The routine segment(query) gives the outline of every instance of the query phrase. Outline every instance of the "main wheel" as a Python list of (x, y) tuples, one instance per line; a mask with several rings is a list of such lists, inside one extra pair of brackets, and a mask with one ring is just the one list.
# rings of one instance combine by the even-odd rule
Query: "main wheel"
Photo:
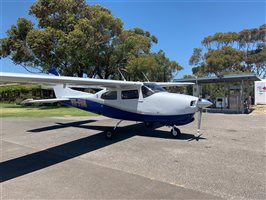
[(106, 139), (111, 140), (112, 138), (113, 140), (115, 136), (115, 132), (113, 128), (107, 128), (105, 131), (105, 135)]
[(175, 127), (171, 129), (171, 133), (173, 137), (178, 137), (182, 134), (181, 133), (180, 129), (179, 129)]
[(152, 128), (154, 124), (153, 122), (144, 122), (146, 128)]

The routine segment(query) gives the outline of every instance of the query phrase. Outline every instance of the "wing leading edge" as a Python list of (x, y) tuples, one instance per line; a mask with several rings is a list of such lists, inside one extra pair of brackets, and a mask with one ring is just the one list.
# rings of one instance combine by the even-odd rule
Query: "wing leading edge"
[(112, 80), (102, 79), (80, 78), (76, 77), (58, 76), (40, 75), (34, 74), (28, 74), (10, 73), (0, 72), (0, 82), (4, 82), (23, 83), (31, 83), (44, 84), (42, 83), (49, 84), (66, 84), (75, 85), (80, 86), (78, 85), (95, 86), (111, 88), (115, 88), (132, 87), (142, 85), (142, 82), (124, 81)]
[[(76, 86), (93, 86), (111, 88), (128, 88), (136, 86), (140, 86), (144, 83), (140, 82), (128, 81), (110, 80), (104, 79), (80, 78), (78, 77), (56, 76), (43, 75), (35, 74), (28, 74), (12, 73), (0, 72), (0, 82), (24, 83), (50, 84), (60, 84)], [(167, 82), (157, 82), (155, 83), (163, 87), (185, 86), (189, 85), (193, 85), (195, 83), (191, 83)]]
[(157, 82), (155, 83), (163, 87), (170, 87), (181, 86), (185, 86), (194, 85), (194, 83), (190, 82)]

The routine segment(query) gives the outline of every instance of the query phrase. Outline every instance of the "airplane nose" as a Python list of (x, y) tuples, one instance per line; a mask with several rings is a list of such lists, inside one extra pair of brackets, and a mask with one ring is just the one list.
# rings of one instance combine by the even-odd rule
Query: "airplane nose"
[(197, 107), (200, 108), (206, 108), (212, 105), (213, 105), (213, 103), (205, 99), (198, 99), (197, 103)]

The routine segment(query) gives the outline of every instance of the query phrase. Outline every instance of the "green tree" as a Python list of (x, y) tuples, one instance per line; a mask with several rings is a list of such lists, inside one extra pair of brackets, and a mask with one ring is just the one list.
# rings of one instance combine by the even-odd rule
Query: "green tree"
[(144, 54), (140, 56), (134, 57), (129, 61), (126, 67), (126, 71), (130, 79), (135, 80), (143, 81), (147, 81), (145, 77), (146, 76), (149, 80), (150, 81), (169, 81), (172, 79), (173, 75), (174, 74), (183, 69), (176, 61), (172, 61), (168, 58), (166, 57), (164, 52), (161, 49), (159, 52), (146, 55)]
[[(7, 33), (7, 37), (0, 41), (1, 47), (0, 56), (5, 57), (10, 56), (15, 63), (28, 67), (40, 67), (45, 71), (52, 67), (56, 67), (61, 70), (63, 74), (70, 75), (76, 74), (78, 76), (82, 76), (84, 72), (90, 71), (92, 66), (97, 62), (102, 62), (98, 59), (94, 59), (95, 54), (99, 55), (99, 52), (108, 51), (110, 47), (110, 43), (114, 38), (118, 36), (122, 29), (122, 24), (121, 20), (111, 15), (110, 11), (98, 5), (90, 6), (83, 0), (39, 0), (30, 7), (30, 14), (36, 17), (38, 23), (38, 27), (33, 27), (32, 22), (23, 18), (18, 19), (17, 25), (13, 25)], [(97, 71), (98, 75), (102, 75), (102, 71)]]
[(144, 75), (142, 74), (145, 74), (148, 78), (150, 81), (154, 81), (154, 80), (157, 75), (157, 70), (159, 67), (157, 62), (154, 56), (150, 55), (141, 55), (141, 56), (131, 59), (128, 63), (126, 67), (126, 71), (130, 80), (146, 81)]
[[(29, 14), (36, 18), (38, 24), (34, 26), (32, 22), (24, 18), (19, 18), (16, 24), (11, 27), (7, 32), (7, 37), (0, 39), (0, 58), (8, 57), (16, 64), (24, 66), (26, 68), (30, 67), (40, 69), (44, 72), (52, 67), (56, 67), (63, 75), (76, 76), (82, 77), (84, 73), (91, 77), (97, 76), (100, 78), (119, 78), (118, 69), (129, 71), (134, 68), (140, 68), (149, 75), (152, 80), (168, 80), (172, 78), (172, 72), (181, 70), (182, 69), (177, 62), (171, 61), (165, 56), (163, 52), (151, 53), (151, 46), (159, 41), (151, 33), (140, 28), (124, 29), (122, 21), (118, 18), (114, 17), (109, 10), (99, 5), (88, 5), (85, 0), (38, 0), (29, 8)], [(138, 74), (134, 75), (130, 74), (130, 78), (140, 79)], [(164, 70), (159, 74), (159, 70)], [(143, 66), (139, 66), (140, 62)]]
[[(150, 49), (152, 45), (152, 44), (157, 43), (157, 38), (149, 33), (148, 31), (145, 31), (139, 28), (134, 28), (127, 30), (123, 30), (119, 36), (113, 41), (112, 46), (113, 48), (109, 55), (106, 55), (106, 60), (109, 60), (109, 70), (110, 68), (109, 74), (108, 74), (104, 77), (107, 78), (112, 74), (113, 76), (117, 76), (117, 69), (120, 69), (121, 71), (125, 71), (127, 65), (132, 65), (132, 60), (136, 59), (140, 56), (144, 56), (145, 55), (147, 56), (151, 54)], [(147, 62), (149, 62), (149, 59), (146, 59)]]
[(218, 76), (219, 75), (223, 74), (224, 72), (233, 71), (245, 71), (246, 69), (242, 64), (241, 66), (241, 62), (243, 59), (243, 53), (229, 46), (225, 46), (220, 49), (216, 50), (210, 50), (204, 55), (204, 59), (206, 63), (206, 65), (204, 68), (205, 73), (211, 74), (212, 73)]
[(183, 68), (177, 61), (173, 61), (171, 60), (167, 57), (166, 56), (163, 50), (159, 50), (157, 53), (153, 53), (153, 55), (155, 58), (157, 62), (159, 67), (157, 70), (157, 80), (160, 81), (169, 81), (172, 79), (173, 75), (175, 76), (179, 71), (183, 69)]
[(234, 32), (230, 32), (222, 33), (220, 32), (210, 36), (205, 37), (202, 41), (203, 48), (205, 46), (204, 54), (202, 55), (203, 50), (200, 48), (195, 48), (193, 53), (188, 63), (193, 66), (192, 70), (194, 74), (198, 76), (216, 74), (214, 75), (233, 73), (253, 72), (265, 79), (266, 75), (266, 59), (265, 42), (265, 38), (266, 24), (262, 24), (259, 28), (247, 29), (242, 30), (238, 33)]

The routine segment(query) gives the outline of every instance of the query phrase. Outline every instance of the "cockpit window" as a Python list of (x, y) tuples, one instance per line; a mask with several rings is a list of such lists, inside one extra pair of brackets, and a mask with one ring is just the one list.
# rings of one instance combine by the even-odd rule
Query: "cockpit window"
[(101, 95), (102, 100), (103, 99), (110, 100), (116, 100), (117, 98), (117, 91), (108, 91), (104, 93)]
[(159, 85), (158, 85), (154, 83), (144, 83), (141, 89), (142, 89), (143, 98), (145, 98), (152, 95), (152, 94), (160, 92), (166, 92), (166, 90)]
[(139, 98), (139, 94), (138, 90), (125, 90), (121, 92), (121, 98), (124, 99), (138, 99)]

